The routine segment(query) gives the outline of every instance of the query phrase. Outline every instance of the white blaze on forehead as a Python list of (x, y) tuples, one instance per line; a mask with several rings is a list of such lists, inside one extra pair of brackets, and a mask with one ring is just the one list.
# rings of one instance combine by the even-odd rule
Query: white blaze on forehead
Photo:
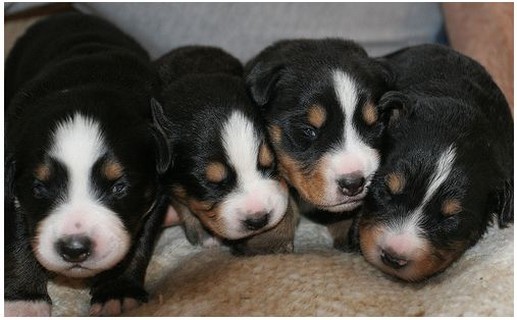
[(428, 202), (440, 187), (446, 180), (451, 173), (456, 155), (455, 149), (453, 145), (450, 145), (440, 156), (437, 162), (435, 170), (429, 181), (428, 188), (425, 195), (422, 205), (423, 206)]
[(258, 150), (261, 142), (257, 136), (253, 123), (240, 112), (234, 111), (225, 124), (223, 129), (222, 136), (223, 145), (229, 162), (236, 171), (240, 188), (241, 187), (256, 180), (257, 179), (262, 179), (257, 169)]
[(69, 192), (68, 196), (69, 200), (76, 198), (88, 198), (90, 194), (90, 180), (91, 170), (96, 161), (106, 152), (106, 148), (100, 126), (96, 121), (80, 114), (75, 114), (74, 116), (59, 124), (54, 132), (53, 143), (50, 155), (63, 164), (66, 168), (68, 172)]
[(368, 181), (379, 166), (380, 159), (378, 151), (373, 148), (362, 139), (353, 120), (359, 100), (359, 90), (354, 79), (344, 72), (340, 70), (333, 70), (333, 76), (334, 88), (336, 96), (344, 116), (343, 128), (344, 128), (343, 136), (339, 145), (334, 146), (329, 156), (330, 165), (326, 173), (326, 178), (329, 192), (327, 192), (329, 199), (326, 200), (332, 203), (334, 196), (334, 190), (337, 190), (336, 181), (345, 175), (355, 172), (361, 172), (364, 178)]
[[(223, 146), (230, 165), (234, 168), (237, 178), (237, 187), (227, 195), (221, 205), (221, 219), (225, 232), (223, 236), (229, 239), (239, 239), (272, 227), (278, 223), (285, 213), (287, 205), (287, 188), (282, 188), (278, 180), (268, 177), (264, 177), (259, 171), (257, 167), (259, 148), (262, 142), (258, 136), (253, 122), (247, 118), (240, 111), (234, 111), (227, 120), (222, 131)], [(246, 229), (243, 225), (243, 221), (249, 218), (254, 218), (256, 214), (263, 214), (267, 212), (269, 216), (268, 223), (260, 230), (252, 231)]]
[[(47, 217), (40, 222), (38, 226), (35, 248), (36, 257), (47, 269), (73, 277), (80, 277), (91, 276), (101, 271), (112, 267), (121, 260), (128, 250), (130, 243), (130, 237), (118, 215), (97, 199), (92, 180), (92, 169), (94, 165), (105, 153), (107, 149), (99, 123), (93, 119), (77, 113), (59, 124), (54, 131), (49, 155), (61, 163), (68, 173), (65, 195)], [(72, 234), (79, 234), (88, 236), (93, 241), (92, 252), (88, 259), (80, 264), (84, 268), (71, 268), (71, 264), (63, 260), (56, 249), (55, 243), (61, 238)]]
[(392, 230), (398, 230), (398, 232), (409, 232), (414, 234), (418, 233), (420, 223), (424, 220), (424, 208), (436, 193), (438, 189), (442, 186), (449, 176), (452, 170), (456, 154), (454, 145), (450, 145), (445, 151), (441, 153), (436, 163), (435, 169), (429, 179), (425, 195), (419, 206), (409, 216), (392, 226)]

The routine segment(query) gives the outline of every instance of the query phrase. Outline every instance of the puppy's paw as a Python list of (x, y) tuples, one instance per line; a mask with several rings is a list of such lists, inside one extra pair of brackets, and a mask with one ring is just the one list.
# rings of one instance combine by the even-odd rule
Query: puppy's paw
[(51, 314), (51, 305), (46, 301), (39, 300), (37, 301), (16, 300), (14, 301), (4, 301), (4, 315), (7, 317), (30, 316), (37, 316), (49, 317)]
[(144, 290), (142, 286), (134, 281), (127, 279), (115, 279), (117, 280), (107, 282), (93, 288), (92, 289), (92, 295), (90, 313), (91, 316), (115, 316), (128, 311), (137, 307), (143, 303), (148, 301), (148, 293)]
[(124, 298), (122, 299), (113, 299), (109, 300), (104, 303), (95, 303), (91, 305), (89, 315), (92, 316), (117, 316), (125, 312), (140, 306), (142, 302), (132, 298)]
[(194, 245), (200, 245), (204, 247), (210, 247), (219, 246), (219, 240), (207, 232), (197, 218), (193, 219), (184, 219), (183, 227), (187, 238), (190, 243)]

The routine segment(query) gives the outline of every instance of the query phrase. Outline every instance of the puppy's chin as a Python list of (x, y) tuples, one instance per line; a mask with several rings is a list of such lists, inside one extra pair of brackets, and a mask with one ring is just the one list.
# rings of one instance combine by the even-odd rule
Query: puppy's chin
[(75, 265), (77, 266), (71, 266), (71, 267), (59, 270), (52, 270), (55, 272), (60, 274), (61, 275), (72, 278), (85, 278), (92, 277), (107, 269), (91, 269), (85, 268), (79, 265)]

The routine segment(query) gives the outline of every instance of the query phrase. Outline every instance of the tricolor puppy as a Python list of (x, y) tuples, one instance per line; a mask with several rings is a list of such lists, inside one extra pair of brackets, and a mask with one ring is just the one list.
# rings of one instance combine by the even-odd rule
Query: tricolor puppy
[(159, 173), (165, 172), (170, 162), (169, 150), (159, 128), (153, 125), (151, 110), (151, 89), (156, 77), (147, 55), (140, 46), (113, 26), (97, 18), (75, 12), (51, 17), (35, 24), (18, 41), (6, 61), (6, 104), (5, 229), (5, 297), (6, 315), (50, 315), (51, 300), (45, 287), (50, 273), (75, 278), (92, 277), (92, 315), (115, 314), (148, 299), (142, 283), (156, 236), (162, 224), (168, 201), (160, 187)]
[(384, 272), (409, 281), (419, 281), (445, 269), (467, 249), (478, 241), (495, 215), (499, 216), (499, 225), (504, 226), (513, 221), (513, 120), (506, 100), (487, 72), (477, 62), (448, 48), (436, 45), (422, 45), (401, 50), (386, 57), (387, 62), (396, 74), (398, 91), (387, 93), (382, 99), (382, 106), (394, 111), (388, 130), (389, 144), (384, 153), (386, 157), (374, 180), (358, 225), (360, 248), (366, 259)]
[(278, 251), (291, 250), (294, 227), (291, 215), (284, 219), (288, 202), (287, 185), (277, 177), (275, 157), (267, 138), (264, 125), (257, 108), (248, 97), (242, 76), (242, 65), (238, 60), (218, 48), (198, 46), (177, 48), (156, 61), (163, 87), (160, 99), (169, 124), (177, 134), (170, 136), (170, 143), (176, 152), (175, 165), (168, 175), (173, 196), (173, 206), (183, 219), (188, 239), (193, 243), (206, 243), (214, 239), (210, 235), (226, 240), (246, 239), (275, 227), (282, 221), (288, 231), (279, 226), (270, 237), (286, 238), (282, 245), (265, 235), (264, 248), (244, 249), (242, 253), (253, 253), (257, 251), (276, 252), (279, 246), (285, 248)]
[[(278, 158), (280, 172), (296, 190), (302, 201), (301, 210), (314, 212), (323, 220), (338, 221), (349, 216), (348, 212), (353, 211), (361, 205), (380, 161), (379, 148), (384, 127), (383, 117), (377, 109), (378, 98), (390, 88), (390, 71), (379, 62), (369, 57), (363, 48), (351, 41), (336, 39), (316, 40), (290, 40), (277, 42), (264, 50), (246, 65), (245, 75), (248, 87), (254, 100), (261, 106), (273, 146)], [(341, 246), (340, 240), (335, 238), (335, 246)]]

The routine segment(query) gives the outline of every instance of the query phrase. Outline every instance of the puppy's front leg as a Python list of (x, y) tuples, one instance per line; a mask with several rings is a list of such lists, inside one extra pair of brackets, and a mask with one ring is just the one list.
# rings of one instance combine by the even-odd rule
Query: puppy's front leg
[(47, 292), (47, 284), (48, 278), (46, 270), (38, 263), (31, 249), (24, 221), (21, 213), (16, 211), (13, 200), (4, 197), (5, 203), (4, 209), (5, 221), (5, 241), (4, 245), (5, 255), (5, 277), (4, 312), (5, 316), (51, 316), (51, 300)]
[(182, 226), (188, 241), (193, 245), (200, 245), (204, 247), (216, 247), (220, 245), (220, 240), (214, 236), (209, 233), (203, 226), (199, 219), (184, 205), (179, 203), (175, 203), (173, 205), (176, 209), (179, 215), (182, 222)]
[(95, 316), (113, 316), (137, 307), (143, 302), (148, 302), (148, 294), (144, 288), (144, 282), (146, 271), (154, 249), (154, 246), (162, 228), (169, 201), (168, 197), (161, 196), (154, 209), (150, 212), (144, 225), (143, 229), (129, 255), (123, 262), (113, 269), (105, 272), (95, 277), (91, 292), (92, 297), (91, 302), (90, 315)]

